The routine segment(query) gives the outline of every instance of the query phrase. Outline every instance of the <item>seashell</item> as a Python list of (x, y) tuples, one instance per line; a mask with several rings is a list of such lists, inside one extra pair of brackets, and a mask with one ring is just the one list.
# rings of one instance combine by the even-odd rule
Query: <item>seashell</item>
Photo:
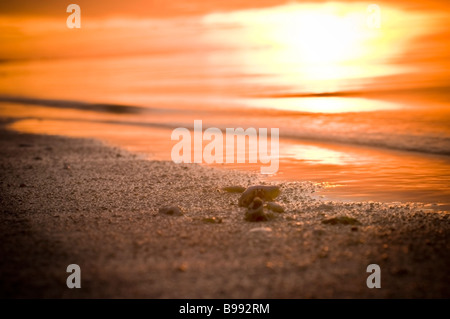
[(264, 201), (273, 201), (280, 193), (280, 188), (277, 186), (273, 186), (258, 185), (252, 186), (247, 188), (240, 198), (238, 202), (239, 206), (244, 207), (248, 207), (257, 196)]

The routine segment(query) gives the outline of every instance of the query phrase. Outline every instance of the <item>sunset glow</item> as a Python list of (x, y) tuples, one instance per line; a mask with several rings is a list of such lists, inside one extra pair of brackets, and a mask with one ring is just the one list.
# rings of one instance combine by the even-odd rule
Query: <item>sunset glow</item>
[[(373, 12), (369, 10), (370, 3), (339, 1), (328, 2), (240, 1), (176, 1), (168, 3), (131, 1), (126, 7), (114, 2), (102, 7), (102, 2), (80, 1), (82, 20), (80, 29), (67, 29), (65, 8), (50, 5), (54, 0), (28, 11), (16, 4), (6, 8), (14, 13), (0, 18), (1, 60), (0, 94), (8, 103), (0, 108), (3, 115), (23, 119), (11, 127), (18, 130), (80, 136), (92, 135), (123, 145), (146, 145), (139, 133), (180, 126), (191, 127), (194, 120), (202, 119), (206, 127), (280, 127), (280, 137), (323, 141), (443, 154), (447, 154), (450, 146), (448, 135), (449, 108), (448, 91), (450, 51), (445, 44), (448, 38), (448, 15), (438, 2), (433, 7), (423, 3), (414, 6), (405, 1), (376, 3), (379, 10), (379, 27), (370, 24)], [(301, 144), (284, 148), (286, 159), (302, 162), (308, 161), (325, 165), (343, 166), (361, 163), (365, 157), (349, 151), (337, 152), (332, 148)], [(122, 114), (95, 111), (98, 105), (120, 105), (133, 108), (134, 112)], [(113, 128), (117, 124), (133, 133), (134, 143)], [(15, 105), (14, 101), (24, 97), (27, 105)], [(73, 106), (73, 101), (87, 103), (79, 109)], [(171, 149), (168, 144), (160, 149)]]
[(360, 3), (330, 3), (325, 5), (321, 4), (292, 4), (269, 9), (253, 10), (222, 14), (213, 14), (206, 16), (204, 20), (207, 25), (228, 25), (232, 27), (228, 37), (221, 35), (220, 40), (211, 41), (224, 41), (230, 45), (240, 47), (242, 50), (236, 59), (242, 59), (250, 73), (266, 73), (275, 75), (278, 81), (287, 85), (300, 84), (305, 91), (320, 92), (338, 91), (345, 88), (346, 81), (363, 80), (356, 86), (363, 87), (367, 84), (365, 79), (412, 71), (412, 66), (390, 64), (389, 61), (397, 58), (405, 52), (415, 37), (431, 31), (427, 28), (433, 28), (431, 18), (419, 13), (406, 13), (388, 6), (383, 6), (381, 28), (370, 28), (367, 23), (369, 15), (366, 11), (367, 5)]
[[(169, 0), (44, 0), (0, 0), (0, 299), (43, 299), (155, 299), (145, 311), (151, 315), (219, 317), (226, 314), (267, 314), (277, 319), (310, 312), (290, 302), (280, 307), (275, 299), (450, 299), (450, 0)], [(175, 299), (156, 308), (154, 302)], [(12, 314), (19, 307), (13, 302)]]

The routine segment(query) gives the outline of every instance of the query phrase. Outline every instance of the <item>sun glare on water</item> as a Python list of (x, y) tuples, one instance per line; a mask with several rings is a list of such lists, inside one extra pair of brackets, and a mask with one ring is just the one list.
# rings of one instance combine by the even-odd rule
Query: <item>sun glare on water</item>
[[(405, 43), (418, 33), (414, 26), (405, 31), (408, 25), (404, 25), (405, 16), (401, 11), (383, 6), (381, 28), (371, 28), (367, 23), (369, 15), (366, 3), (328, 3), (326, 4), (290, 4), (269, 9), (247, 10), (229, 13), (211, 14), (204, 18), (204, 23), (211, 26), (226, 26), (220, 37), (212, 40), (236, 48), (235, 60), (244, 64), (247, 73), (269, 75), (281, 85), (295, 87), (305, 92), (330, 92), (342, 90), (349, 81), (366, 83), (367, 79), (379, 76), (384, 76), (404, 71), (406, 67), (388, 63), (390, 59), (397, 57), (403, 52)], [(405, 19), (411, 23), (414, 19)]]
[(361, 54), (361, 48), (358, 44), (358, 40), (362, 39), (362, 33), (358, 25), (357, 21), (345, 17), (341, 17), (329, 12), (303, 12), (288, 13), (280, 14), (272, 35), (287, 55), (291, 55), (291, 59), (297, 58), (304, 63), (312, 64), (321, 63), (329, 64), (342, 62), (357, 57)]

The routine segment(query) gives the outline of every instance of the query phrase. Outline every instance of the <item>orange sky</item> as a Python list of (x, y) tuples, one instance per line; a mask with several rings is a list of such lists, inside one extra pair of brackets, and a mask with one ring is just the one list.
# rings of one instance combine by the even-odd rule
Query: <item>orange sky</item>
[[(71, 3), (75, 3), (81, 6), (86, 14), (94, 16), (112, 16), (110, 15), (127, 16), (164, 17), (191, 14), (203, 14), (220, 11), (230, 11), (242, 9), (261, 8), (279, 5), (295, 1), (277, 0), (175, 0), (168, 1), (160, 0), (98, 0), (94, 1), (90, 0), (63, 1), (59, 0), (48, 0), (44, 1), (26, 0), (5, 0), (0, 2), (0, 13), (8, 15), (24, 15), (57, 16)], [(370, 3), (375, 3), (381, 6), (385, 4), (394, 5), (403, 9), (410, 10), (448, 10), (449, 4), (447, 0), (426, 0), (412, 1), (408, 0), (392, 1), (370, 1)], [(300, 3), (324, 3), (327, 1), (316, 1), (297, 1)], [(358, 1), (339, 1), (349, 3)]]
[[(280, 64), (272, 63), (277, 59), (297, 59), (296, 64), (303, 77), (315, 85), (317, 79), (328, 84), (317, 86), (313, 93), (338, 91), (342, 88), (332, 84), (357, 78), (369, 89), (376, 91), (391, 90), (422, 92), (449, 101), (448, 93), (450, 84), (450, 44), (450, 14), (448, 1), (376, 1), (382, 11), (383, 26), (377, 35), (350, 34), (349, 37), (342, 35), (342, 41), (354, 43), (345, 48), (339, 41), (333, 46), (327, 45), (336, 38), (324, 32), (296, 38), (297, 34), (292, 35), (289, 24), (284, 23), (283, 17), (271, 24), (264, 24), (255, 12), (263, 12), (268, 8), (282, 8), (286, 1), (278, 0), (226, 0), (222, 1), (186, 0), (164, 1), (123, 0), (94, 1), (86, 0), (72, 1), (80, 5), (82, 12), (82, 27), (79, 31), (66, 28), (65, 21), (68, 15), (64, 10), (70, 2), (51, 0), (40, 2), (30, 0), (0, 1), (0, 59), (8, 60), (150, 54), (164, 54), (178, 51), (183, 52), (199, 51), (238, 47), (240, 53), (239, 57), (248, 67), (247, 72), (280, 72)], [(337, 6), (362, 12), (370, 2), (346, 1), (336, 1)], [(275, 45), (288, 49), (267, 51), (263, 54), (253, 47)], [(323, 5), (324, 0), (305, 3), (301, 2), (302, 7), (312, 4), (312, 12)], [(307, 16), (300, 11), (295, 26), (310, 27), (301, 24)], [(322, 37), (324, 44), (317, 45), (316, 38)], [(308, 72), (308, 66), (315, 63), (313, 70)], [(336, 17), (340, 19), (345, 13), (337, 13)], [(292, 65), (287, 65), (285, 71), (292, 69)], [(339, 57), (335, 51), (342, 51)], [(323, 56), (321, 61), (317, 51)], [(317, 72), (319, 63), (322, 68)]]

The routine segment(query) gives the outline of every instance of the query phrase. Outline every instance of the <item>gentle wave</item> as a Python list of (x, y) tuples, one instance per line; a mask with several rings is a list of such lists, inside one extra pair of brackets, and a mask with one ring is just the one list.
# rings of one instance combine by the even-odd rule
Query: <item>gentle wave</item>
[[(280, 138), (337, 143), (341, 143), (398, 150), (444, 155), (450, 155), (450, 130), (447, 125), (448, 119), (439, 115), (423, 117), (419, 121), (416, 113), (410, 114), (404, 111), (400, 112), (371, 112), (331, 114), (322, 114), (274, 110), (241, 109), (237, 118), (233, 112), (220, 109), (216, 110), (212, 109), (208, 110), (203, 113), (189, 114), (189, 110), (183, 109), (167, 109), (129, 105), (94, 103), (66, 100), (44, 99), (25, 97), (0, 96), (0, 102), (16, 103), (24, 105), (34, 105), (50, 107), (57, 109), (74, 109), (94, 111), (124, 116), (115, 120), (98, 118), (92, 121), (117, 125), (129, 125), (172, 129), (182, 126), (193, 130), (193, 119), (203, 119), (203, 129), (210, 127), (217, 127), (223, 130), (228, 127), (280, 127)], [(131, 120), (126, 116), (139, 115)], [(170, 116), (159, 116), (166, 113)]]

